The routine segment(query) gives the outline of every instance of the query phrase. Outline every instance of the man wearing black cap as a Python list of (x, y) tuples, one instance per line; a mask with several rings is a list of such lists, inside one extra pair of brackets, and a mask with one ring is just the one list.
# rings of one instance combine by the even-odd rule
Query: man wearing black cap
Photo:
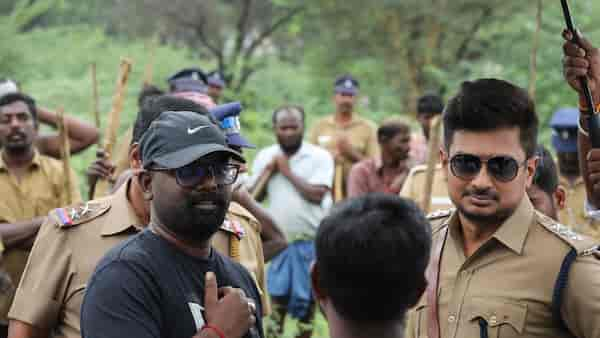
[(219, 103), (222, 96), (223, 90), (225, 86), (225, 81), (223, 75), (219, 71), (215, 70), (216, 71), (210, 72), (207, 76), (207, 85), (208, 83), (207, 93), (214, 101), (215, 103)]
[(353, 164), (367, 157), (375, 157), (378, 153), (378, 143), (375, 124), (371, 121), (357, 115), (354, 111), (360, 83), (350, 75), (344, 75), (337, 78), (334, 84), (335, 95), (333, 99), (336, 107), (336, 112), (317, 121), (309, 134), (309, 142), (327, 149), (335, 157), (336, 171), (336, 176), (341, 172), (342, 180), (338, 180), (343, 185), (332, 190), (342, 192), (342, 197), (335, 193), (333, 197), (337, 200), (346, 195), (344, 191), (346, 179)]
[(113, 249), (101, 260), (89, 283), (82, 307), (81, 325), (83, 337), (210, 337), (231, 338), (263, 336), (261, 318), (255, 314), (263, 310), (259, 293), (250, 274), (240, 265), (211, 249), (210, 240), (222, 223), (231, 198), (231, 184), (235, 181), (240, 166), (230, 163), (231, 158), (242, 161), (242, 157), (227, 146), (224, 134), (206, 117), (185, 112), (165, 112), (154, 122), (143, 136), (140, 143), (144, 171), (138, 178), (146, 199), (151, 203), (151, 219), (147, 229)]

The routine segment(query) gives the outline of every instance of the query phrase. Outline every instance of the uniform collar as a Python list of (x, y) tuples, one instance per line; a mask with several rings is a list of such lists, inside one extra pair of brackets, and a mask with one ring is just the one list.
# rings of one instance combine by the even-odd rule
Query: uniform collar
[(563, 176), (561, 175), (559, 178), (559, 183), (565, 187), (567, 189), (576, 187), (585, 183), (582, 176), (577, 177), (577, 178), (572, 185), (569, 180)]
[(129, 190), (129, 186), (131, 182), (131, 177), (127, 182), (122, 185), (112, 196), (110, 203), (111, 205), (111, 209), (102, 227), (101, 236), (111, 236), (119, 234), (133, 227), (141, 225), (142, 223), (136, 214), (127, 196)]
[[(35, 147), (34, 150), (34, 155), (32, 160), (30, 166), (40, 167), (41, 163), (40, 157), (41, 157), (40, 153), (39, 152)], [(6, 169), (6, 165), (3, 158), (4, 158), (4, 150), (3, 150), (1, 151), (0, 152), (0, 170), (4, 170)]]
[[(497, 230), (492, 237), (516, 253), (521, 255), (523, 250), (524, 245), (530, 226), (534, 220), (535, 212), (529, 198), (525, 195), (515, 211)], [(455, 211), (448, 220), (451, 230), (458, 231), (459, 222), (458, 211)]]
[(527, 236), (530, 226), (534, 219), (535, 215), (534, 208), (526, 194), (515, 211), (500, 227), (496, 232), (493, 237), (502, 243), (516, 253), (520, 255), (523, 249), (525, 240)]
[[(347, 127), (352, 126), (358, 123), (362, 120), (360, 116), (358, 116), (356, 112), (353, 112), (351, 118), (349, 122), (347, 122), (345, 126)], [(327, 121), (331, 124), (337, 126), (337, 122), (335, 119), (335, 113), (327, 117)]]

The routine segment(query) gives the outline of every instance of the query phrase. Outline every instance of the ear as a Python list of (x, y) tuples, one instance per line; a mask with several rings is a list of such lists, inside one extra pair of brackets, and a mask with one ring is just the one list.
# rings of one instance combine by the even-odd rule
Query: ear
[(133, 178), (138, 180), (138, 183), (142, 191), (144, 200), (149, 201), (153, 199), (152, 186), (152, 176), (150, 172), (146, 171), (141, 171)]
[(527, 180), (526, 184), (526, 188), (532, 187), (531, 186), (533, 182), (533, 179), (535, 175), (536, 168), (539, 161), (539, 157), (537, 156), (533, 156), (533, 157), (527, 160), (525, 165), (526, 165)]
[(558, 210), (563, 210), (566, 206), (567, 193), (565, 189), (562, 185), (558, 185), (554, 193), (553, 194), (553, 199), (556, 206)]
[(139, 143), (135, 143), (131, 144), (129, 148), (129, 153), (128, 155), (130, 167), (132, 169), (141, 169), (142, 167), (141, 155), (139, 147)]

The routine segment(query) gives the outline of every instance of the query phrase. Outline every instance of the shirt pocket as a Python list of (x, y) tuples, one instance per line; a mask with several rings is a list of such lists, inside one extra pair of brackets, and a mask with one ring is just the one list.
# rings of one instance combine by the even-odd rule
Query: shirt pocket
[(414, 331), (406, 335), (407, 337), (422, 338), (427, 338), (428, 330), (428, 323), (427, 321), (429, 308), (425, 302), (419, 304), (413, 309), (412, 317), (413, 315), (414, 324), (412, 328)]
[(527, 305), (525, 304), (499, 299), (494, 299), (474, 298), (470, 304), (466, 312), (468, 320), (470, 325), (474, 325), (480, 333), (480, 338), (509, 338), (522, 336), (525, 326), (527, 311)]

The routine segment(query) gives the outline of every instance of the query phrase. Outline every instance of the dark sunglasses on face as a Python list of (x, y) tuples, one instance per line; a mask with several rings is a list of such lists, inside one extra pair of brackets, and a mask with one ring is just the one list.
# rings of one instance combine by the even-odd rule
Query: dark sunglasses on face
[(192, 163), (176, 169), (151, 169), (157, 171), (168, 171), (174, 173), (177, 182), (181, 187), (188, 188), (193, 188), (201, 184), (210, 176), (214, 178), (217, 184), (224, 185), (232, 185), (236, 180), (240, 170), (240, 165), (231, 163), (225, 164), (210, 164)]
[(477, 156), (469, 154), (459, 154), (454, 156), (450, 160), (450, 167), (453, 175), (463, 179), (472, 179), (478, 175), (484, 163), (486, 163), (488, 174), (495, 179), (502, 182), (508, 182), (513, 180), (517, 175), (520, 167), (526, 163), (526, 160), (520, 163), (514, 158), (507, 156), (496, 156), (484, 161)]

